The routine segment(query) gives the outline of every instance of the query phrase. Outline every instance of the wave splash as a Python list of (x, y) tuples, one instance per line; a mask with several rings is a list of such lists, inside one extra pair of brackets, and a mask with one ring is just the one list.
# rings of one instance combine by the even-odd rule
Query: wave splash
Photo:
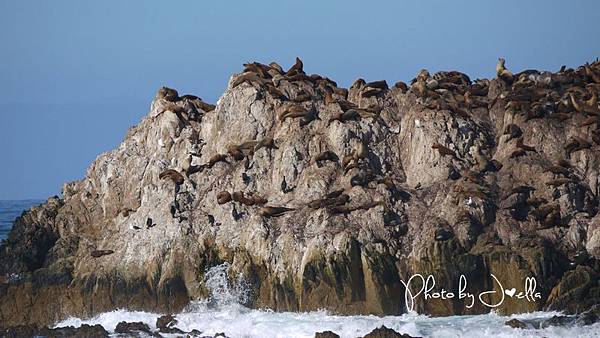
[[(185, 310), (176, 315), (178, 329), (189, 332), (196, 329), (209, 336), (222, 332), (233, 338), (260, 338), (264, 337), (283, 338), (313, 338), (316, 332), (333, 331), (343, 338), (364, 336), (374, 329), (383, 325), (402, 333), (406, 333), (412, 336), (429, 337), (492, 337), (496, 338), (521, 337), (546, 337), (550, 338), (579, 337), (598, 337), (600, 333), (600, 323), (583, 327), (550, 327), (543, 329), (514, 329), (504, 324), (507, 320), (514, 318), (530, 321), (543, 320), (559, 314), (555, 312), (539, 312), (509, 316), (500, 316), (493, 313), (483, 315), (440, 317), (435, 318), (412, 313), (399, 316), (340, 316), (331, 314), (326, 311), (318, 311), (303, 313), (281, 312), (252, 309), (242, 306), (249, 300), (250, 294), (249, 289), (241, 276), (231, 279), (228, 275), (230, 264), (224, 263), (208, 269), (205, 275), (205, 283), (210, 295), (208, 299), (191, 303)], [(55, 327), (71, 326), (78, 327), (84, 324), (99, 324), (112, 333), (117, 324), (122, 321), (146, 323), (152, 330), (156, 330), (156, 320), (161, 314), (138, 311), (116, 310), (111, 312), (103, 313), (90, 319), (70, 318), (56, 324)]]

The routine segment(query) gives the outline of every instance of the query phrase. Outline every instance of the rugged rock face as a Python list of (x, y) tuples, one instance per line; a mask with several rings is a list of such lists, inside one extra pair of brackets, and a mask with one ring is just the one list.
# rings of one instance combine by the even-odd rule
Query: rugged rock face
[[(347, 90), (318, 75), (305, 75), (300, 60), (286, 73), (277, 65), (248, 64), (242, 74), (234, 75), (216, 107), (166, 88), (159, 90), (147, 117), (129, 131), (119, 148), (99, 156), (89, 168), (85, 179), (64, 185), (62, 198), (52, 198), (21, 216), (0, 251), (0, 323), (6, 326), (21, 324), (48, 324), (70, 315), (86, 316), (120, 307), (165, 312), (180, 311), (189, 301), (207, 296), (203, 275), (207, 268), (223, 262), (231, 263), (230, 277), (241, 275), (252, 289), (247, 305), (282, 310), (304, 311), (325, 308), (338, 313), (398, 314), (405, 311), (404, 284), (413, 274), (434, 275), (437, 288), (457, 292), (461, 274), (469, 281), (467, 291), (476, 294), (499, 287), (490, 274), (498, 277), (504, 288), (523, 288), (525, 277), (535, 277), (541, 299), (530, 301), (503, 296), (502, 290), (483, 297), (490, 304), (506, 298), (496, 311), (511, 313), (551, 308), (580, 312), (600, 302), (600, 219), (597, 213), (600, 176), (600, 139), (597, 94), (600, 88), (600, 62), (555, 73), (532, 71), (513, 74), (499, 64), (497, 79), (472, 81), (459, 72), (420, 73), (410, 86), (399, 82), (391, 88), (383, 81), (367, 83), (359, 79)], [(468, 309), (466, 298), (415, 300), (415, 310), (434, 315), (482, 313), (491, 310), (478, 302)]]

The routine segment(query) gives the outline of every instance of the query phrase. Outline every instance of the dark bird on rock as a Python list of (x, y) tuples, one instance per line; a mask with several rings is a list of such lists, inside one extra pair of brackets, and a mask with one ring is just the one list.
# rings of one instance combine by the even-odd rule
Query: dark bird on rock
[(91, 252), (91, 256), (95, 258), (98, 258), (107, 255), (113, 254), (115, 252), (112, 250), (95, 250)]
[(436, 229), (435, 235), (434, 237), (435, 241), (445, 241), (451, 239), (455, 235), (450, 231), (446, 229), (442, 228), (437, 230)]

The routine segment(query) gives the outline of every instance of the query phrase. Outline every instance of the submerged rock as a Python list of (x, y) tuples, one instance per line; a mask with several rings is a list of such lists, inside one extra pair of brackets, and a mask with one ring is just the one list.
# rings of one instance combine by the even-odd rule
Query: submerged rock
[(80, 328), (68, 327), (64, 327), (51, 329), (47, 328), (41, 328), (31, 325), (13, 327), (5, 330), (0, 330), (0, 336), (4, 338), (42, 337), (76, 338), (105, 338), (109, 337), (108, 332), (100, 325), (91, 326), (84, 323)]
[(127, 322), (123, 321), (118, 323), (114, 330), (115, 333), (121, 333), (125, 334), (130, 333), (137, 333), (141, 332), (146, 333), (151, 333), (151, 331), (148, 325), (142, 322)]
[(525, 329), (529, 327), (528, 326), (527, 323), (517, 319), (512, 319), (505, 322), (505, 325), (509, 326), (513, 328)]
[(391, 329), (384, 326), (375, 329), (363, 337), (364, 338), (416, 338), (418, 337), (414, 337), (407, 334), (401, 334), (392, 329)]
[[(114, 150), (100, 155), (90, 166), (84, 179), (65, 184), (61, 195), (19, 216), (6, 242), (0, 248), (0, 323), (5, 326), (30, 324), (47, 325), (69, 316), (89, 316), (120, 307), (171, 314), (181, 310), (192, 300), (206, 298), (210, 292), (204, 277), (209, 268), (228, 262), (230, 280), (243, 280), (249, 296), (242, 300), (246, 306), (294, 311), (328, 310), (341, 314), (399, 314), (406, 311), (404, 283), (414, 274), (435, 276), (437, 287), (457, 293), (462, 275), (469, 281), (467, 291), (475, 295), (499, 287), (494, 275), (509, 294), (489, 293), (482, 298), (489, 304), (503, 302), (495, 310), (504, 315), (550, 308), (579, 314), (600, 302), (597, 198), (600, 191), (600, 136), (596, 115), (598, 87), (589, 74), (600, 73), (600, 62), (544, 75), (544, 81), (532, 81), (531, 72), (513, 74), (509, 84), (505, 78), (472, 81), (460, 72), (419, 73), (413, 84), (389, 87), (382, 82), (358, 80), (347, 90), (324, 76), (305, 74), (301, 65), (285, 73), (277, 67), (254, 63), (245, 65), (244, 73), (234, 75), (215, 107), (192, 95), (179, 96), (176, 90), (161, 89), (151, 105), (149, 114), (129, 130), (123, 142)], [(434, 316), (485, 313), (491, 308), (477, 301), (469, 308), (466, 299), (415, 299), (414, 310)], [(528, 277), (535, 277), (537, 298), (519, 298)]]

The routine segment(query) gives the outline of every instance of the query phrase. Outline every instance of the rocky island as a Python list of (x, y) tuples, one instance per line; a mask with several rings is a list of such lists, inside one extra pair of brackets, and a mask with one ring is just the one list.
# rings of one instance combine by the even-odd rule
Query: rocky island
[[(346, 90), (324, 76), (307, 74), (299, 58), (287, 72), (277, 64), (250, 63), (232, 77), (216, 106), (166, 87), (159, 90), (146, 117), (130, 131), (117, 149), (100, 155), (90, 166), (84, 179), (63, 185), (62, 197), (53, 197), (19, 216), (7, 240), (0, 246), (0, 328), (21, 325), (50, 325), (69, 316), (86, 317), (121, 307), (172, 314), (208, 294), (204, 276), (211, 267), (227, 262), (232, 283), (243, 280), (250, 290), (245, 306), (283, 311), (306, 311), (325, 309), (341, 314), (400, 314), (408, 311), (405, 284), (415, 274), (435, 277), (435, 290), (459, 290), (462, 281), (468, 281), (467, 292), (481, 295), (485, 303), (464, 298), (414, 298), (413, 310), (434, 316), (488, 313), (492, 309), (486, 304), (499, 304), (494, 310), (506, 314), (556, 309), (572, 315), (586, 312), (596, 322), (600, 300), (600, 217), (597, 213), (600, 190), (600, 113), (597, 98), (600, 88), (600, 61), (554, 72), (531, 70), (511, 73), (501, 59), (497, 67), (497, 78), (473, 80), (456, 70), (431, 74), (423, 69), (410, 83), (357, 80)], [(519, 299), (510, 295), (511, 289), (532, 291), (531, 278), (535, 279), (535, 299)]]

